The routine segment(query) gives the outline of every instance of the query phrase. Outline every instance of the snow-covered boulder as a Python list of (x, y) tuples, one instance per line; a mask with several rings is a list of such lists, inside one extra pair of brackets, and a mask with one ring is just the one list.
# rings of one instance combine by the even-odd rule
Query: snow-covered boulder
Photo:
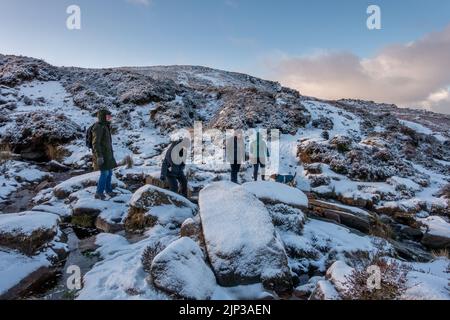
[(428, 227), (428, 232), (424, 236), (421, 243), (428, 247), (435, 249), (450, 248), (450, 224), (444, 218), (437, 216), (429, 216), (431, 217), (419, 220)]
[(288, 291), (292, 288), (292, 281), (286, 253), (282, 244), (277, 235), (270, 215), (263, 203), (243, 187), (229, 182), (222, 181), (210, 185), (201, 191), (199, 200), (200, 208), (200, 214), (207, 252), (218, 282), (223, 286), (234, 286), (262, 282), (267, 289), (283, 292)]
[(95, 198), (96, 187), (88, 187), (90, 188), (83, 189), (71, 194), (68, 199), (71, 201), (72, 215), (72, 222), (83, 227), (95, 227), (105, 232), (115, 232), (123, 229), (123, 220), (128, 211), (128, 203), (132, 195), (130, 191), (120, 188), (116, 188), (115, 191), (117, 195), (107, 201), (103, 201)]
[(160, 289), (176, 296), (188, 299), (205, 300), (210, 299), (215, 290), (216, 284), (215, 276), (205, 261), (205, 258), (200, 248), (193, 240), (187, 237), (183, 237), (173, 242), (155, 257), (151, 266), (151, 274), (154, 285)]
[(55, 237), (58, 231), (59, 217), (54, 214), (42, 212), (37, 212), (32, 211), (28, 212), (25, 212), (9, 214), (4, 214), (0, 215), (0, 246), (7, 247), (13, 249), (17, 249), (27, 255), (31, 255), (41, 248)]
[[(93, 172), (77, 176), (76, 176), (65, 181), (54, 187), (53, 192), (55, 196), (59, 199), (63, 199), (67, 198), (70, 194), (87, 187), (96, 186), (99, 178), (100, 172)], [(113, 176), (112, 181), (113, 187), (124, 187), (124, 184), (118, 180)]]
[(21, 293), (25, 292), (31, 288), (35, 283), (49, 278), (52, 273), (50, 261), (42, 254), (37, 256), (31, 257), (22, 254), (14, 250), (0, 250), (0, 299), (17, 299)]
[(335, 286), (336, 290), (340, 292), (344, 292), (348, 290), (348, 286), (349, 278), (352, 276), (355, 269), (349, 266), (343, 261), (337, 261), (333, 263), (327, 271), (326, 274), (327, 279)]
[(148, 227), (151, 227), (158, 223), (162, 225), (171, 225), (175, 227), (180, 227), (185, 220), (194, 216), (197, 211), (197, 206), (182, 196), (173, 192), (150, 185), (146, 185), (135, 192), (130, 201), (130, 208), (127, 216), (125, 220), (125, 228), (130, 231), (141, 231)]
[(308, 208), (308, 198), (303, 192), (298, 189), (280, 183), (268, 181), (258, 181), (256, 182), (249, 182), (242, 185), (245, 189), (256, 196), (260, 200), (265, 203), (271, 204), (282, 203), (295, 207), (300, 208)]
[(313, 300), (339, 300), (341, 299), (339, 294), (334, 286), (330, 281), (326, 280), (322, 280), (318, 281), (315, 289), (311, 295), (310, 299)]

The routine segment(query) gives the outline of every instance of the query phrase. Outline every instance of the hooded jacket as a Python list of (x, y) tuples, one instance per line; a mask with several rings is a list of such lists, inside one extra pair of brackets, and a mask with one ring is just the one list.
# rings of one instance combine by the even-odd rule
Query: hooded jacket
[[(112, 114), (107, 110), (103, 109), (97, 112), (98, 121), (93, 128), (92, 135), (93, 157), (93, 165), (95, 170), (101, 170), (101, 171), (114, 169), (117, 165), (113, 152), (111, 132), (110, 126), (106, 119), (106, 116)], [(103, 165), (99, 167), (97, 164), (97, 158), (103, 157), (104, 161)]]

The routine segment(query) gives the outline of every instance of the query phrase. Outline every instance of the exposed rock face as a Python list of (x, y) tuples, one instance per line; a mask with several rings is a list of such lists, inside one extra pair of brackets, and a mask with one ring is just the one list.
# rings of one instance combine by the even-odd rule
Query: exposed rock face
[(224, 286), (232, 286), (262, 282), (266, 288), (280, 293), (292, 290), (292, 282), (286, 254), (281, 242), (277, 237), (269, 213), (262, 202), (244, 188), (228, 182), (218, 182), (210, 185), (200, 192), (200, 213), (207, 252), (218, 282)]
[(21, 212), (23, 213), (7, 214), (0, 215), (0, 245), (13, 249), (16, 249), (27, 255), (31, 255), (40, 249), (54, 238), (58, 229), (59, 217), (53, 214), (42, 212)]
[(11, 87), (18, 85), (26, 81), (30, 81), (35, 79), (45, 81), (54, 80), (58, 78), (58, 72), (56, 67), (51, 66), (43, 61), (31, 58), (18, 56), (4, 55), (0, 55), (0, 85), (3, 85)]
[(299, 127), (303, 127), (309, 122), (310, 118), (309, 114), (300, 103), (299, 96), (292, 92), (287, 90), (275, 94), (270, 92), (260, 91), (258, 89), (252, 88), (253, 89), (234, 90), (225, 90), (222, 95), (224, 101), (220, 113), (211, 120), (210, 126), (221, 129), (227, 129), (231, 128), (238, 129), (247, 129), (259, 126), (266, 128), (277, 129), (284, 133), (289, 133), (294, 134)]
[(158, 223), (164, 225), (172, 225), (179, 228), (183, 222), (188, 218), (192, 217), (197, 212), (197, 206), (185, 198), (173, 192), (150, 185), (146, 185), (135, 192), (130, 202), (130, 209), (125, 220), (125, 228), (130, 231), (141, 231)]
[(362, 209), (350, 207), (346, 206), (323, 201), (310, 199), (309, 202), (311, 210), (316, 214), (325, 218), (336, 221), (336, 222), (358, 230), (362, 232), (367, 233), (371, 230), (371, 226), (375, 219), (373, 215)]
[(30, 160), (38, 160), (44, 158), (51, 158), (52, 147), (67, 143), (77, 138), (81, 138), (81, 128), (75, 123), (62, 114), (56, 114), (48, 112), (29, 112), (16, 117), (14, 125), (10, 127), (2, 138), (1, 143), (8, 145), (13, 152), (21, 154), (22, 158)]
[(428, 230), (425, 234), (422, 240), (422, 244), (430, 248), (435, 249), (441, 249), (450, 248), (450, 224), (441, 217), (433, 216), (421, 221), (427, 226)]
[(183, 237), (173, 242), (155, 257), (151, 266), (151, 272), (152, 280), (156, 287), (169, 293), (175, 296), (187, 299), (206, 300), (210, 299), (216, 286), (216, 281), (213, 273), (205, 261), (204, 256), (198, 245), (191, 239), (187, 237)]

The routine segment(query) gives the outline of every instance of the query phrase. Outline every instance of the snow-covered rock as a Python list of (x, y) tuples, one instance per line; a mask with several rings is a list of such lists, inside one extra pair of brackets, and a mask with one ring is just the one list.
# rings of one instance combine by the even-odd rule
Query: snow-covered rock
[(0, 250), (0, 299), (16, 299), (22, 293), (29, 289), (35, 282), (47, 278), (51, 273), (50, 267), (52, 263), (43, 255), (30, 257), (13, 250)]
[(269, 213), (262, 202), (244, 188), (229, 182), (218, 182), (210, 185), (201, 191), (199, 200), (201, 221), (208, 255), (219, 284), (226, 286), (231, 286), (261, 282), (268, 288), (278, 292), (289, 291), (292, 287), (290, 272), (287, 262), (287, 257), (282, 244), (276, 235)]
[(339, 300), (341, 299), (339, 294), (334, 286), (330, 281), (326, 280), (319, 280), (317, 284), (315, 289), (311, 295), (310, 299), (313, 300)]
[(450, 224), (444, 218), (437, 216), (429, 216), (431, 217), (419, 220), (427, 226), (428, 230), (425, 234), (421, 242), (426, 246), (431, 248), (436, 249), (450, 248)]
[[(76, 176), (65, 181), (54, 187), (53, 191), (55, 196), (60, 199), (66, 199), (70, 194), (87, 187), (96, 186), (99, 178), (100, 172), (92, 172), (82, 175)], [(113, 174), (112, 183), (114, 187), (118, 186), (120, 187), (124, 187), (124, 184), (116, 179)]]
[(252, 193), (259, 199), (265, 203), (272, 203), (270, 204), (283, 203), (294, 207), (303, 208), (308, 208), (308, 198), (303, 192), (298, 189), (280, 183), (268, 181), (258, 181), (256, 182), (249, 182), (242, 185), (246, 190)]
[(19, 250), (25, 254), (30, 255), (34, 253), (41, 248), (55, 237), (58, 231), (59, 217), (54, 214), (42, 212), (28, 211), (30, 212), (25, 212), (9, 214), (0, 214), (0, 245), (10, 248)]
[(326, 275), (327, 279), (334, 285), (338, 292), (345, 292), (348, 288), (348, 283), (349, 279), (352, 275), (355, 269), (349, 266), (343, 261), (337, 261), (327, 270)]
[(151, 227), (158, 223), (164, 225), (172, 225), (179, 228), (185, 220), (195, 215), (197, 211), (197, 206), (182, 196), (173, 192), (150, 185), (145, 185), (134, 193), (129, 203), (130, 209), (125, 220), (125, 227), (131, 231), (142, 231), (147, 227)]
[(203, 300), (209, 300), (214, 292), (216, 285), (216, 281), (213, 273), (205, 261), (205, 257), (197, 244), (191, 238), (183, 237), (178, 240), (173, 242), (155, 257), (151, 266), (151, 272), (152, 280), (156, 287), (176, 296), (188, 299)]

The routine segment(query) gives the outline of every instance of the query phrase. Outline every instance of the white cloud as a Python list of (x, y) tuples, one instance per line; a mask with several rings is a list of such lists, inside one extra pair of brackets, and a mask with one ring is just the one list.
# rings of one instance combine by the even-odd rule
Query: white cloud
[(150, 5), (152, 1), (153, 0), (126, 0), (127, 2), (138, 5), (150, 6)]
[(420, 107), (441, 112), (450, 113), (450, 96), (449, 92), (450, 82), (450, 25), (442, 31), (431, 33), (416, 41), (405, 44), (397, 44), (386, 47), (373, 57), (362, 59), (351, 53), (343, 52), (323, 52), (305, 57), (285, 57), (278, 60), (273, 67), (273, 77), (280, 81), (284, 84), (298, 89), (302, 94), (331, 99), (346, 98), (359, 98), (391, 103), (395, 103), (401, 106)]

